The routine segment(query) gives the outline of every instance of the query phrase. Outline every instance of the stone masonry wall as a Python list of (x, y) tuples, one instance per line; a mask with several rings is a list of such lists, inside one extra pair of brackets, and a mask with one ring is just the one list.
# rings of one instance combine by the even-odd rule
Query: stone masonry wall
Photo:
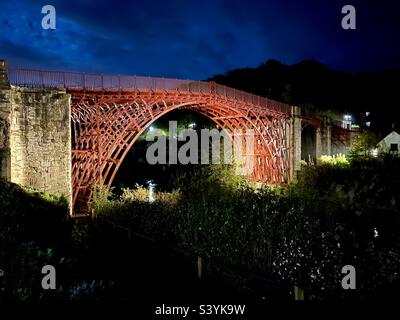
[(71, 137), (70, 114), (70, 96), (64, 91), (44, 89), (39, 89), (12, 87), (11, 92), (11, 124), (10, 131), (11, 163), (10, 180), (21, 185), (33, 187), (41, 191), (59, 195), (64, 195), (70, 198), (72, 193), (71, 186)]
[(10, 86), (7, 75), (7, 65), (4, 60), (0, 60), (0, 178), (25, 186), (32, 187), (43, 192), (66, 196), (70, 203), (72, 195), (71, 176), (71, 120), (70, 95), (64, 91), (39, 88), (25, 88)]
[(10, 175), (11, 164), (10, 157), (10, 134), (11, 112), (11, 104), (10, 102), (11, 90), (10, 86), (8, 82), (6, 70), (7, 66), (5, 61), (0, 60), (0, 178), (9, 179)]
[(300, 117), (301, 113), (301, 109), (296, 106), (292, 106), (292, 112), (291, 110), (292, 117), (290, 134), (291, 138), (291, 142), (290, 146), (291, 152), (291, 175), (294, 181), (296, 180), (297, 173), (301, 168), (301, 129), (301, 119)]

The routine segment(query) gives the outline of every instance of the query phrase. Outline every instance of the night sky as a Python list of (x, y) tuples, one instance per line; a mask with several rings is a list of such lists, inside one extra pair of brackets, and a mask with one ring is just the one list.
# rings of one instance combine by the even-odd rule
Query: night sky
[[(10, 65), (36, 68), (150, 76), (174, 77), (189, 79), (203, 79), (238, 67), (255, 67), (269, 59), (276, 59), (284, 63), (291, 64), (307, 59), (315, 59), (335, 69), (346, 71), (377, 70), (393, 68), (400, 68), (400, 0), (378, 0), (322, 0), (208, 1), (107, 1), (71, 0), (57, 1), (1, 0), (0, 5), (0, 58), (8, 60)], [(343, 30), (341, 26), (341, 7), (347, 4), (355, 5), (357, 12), (357, 30)], [(57, 30), (45, 30), (41, 28), (42, 5), (53, 4), (57, 11)]]

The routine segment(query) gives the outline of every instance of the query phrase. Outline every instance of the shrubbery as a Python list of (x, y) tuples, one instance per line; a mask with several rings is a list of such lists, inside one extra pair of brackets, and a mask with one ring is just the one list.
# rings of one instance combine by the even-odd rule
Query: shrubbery
[[(350, 264), (357, 268), (358, 288), (353, 294), (360, 298), (366, 298), (371, 296), (384, 288), (394, 289), (399, 287), (400, 273), (398, 267), (400, 260), (400, 211), (397, 204), (400, 199), (399, 179), (400, 175), (399, 167), (400, 160), (392, 158), (370, 159), (353, 159), (350, 166), (334, 166), (330, 164), (304, 167), (299, 177), (299, 181), (292, 189), (292, 198), (299, 202), (299, 209), (305, 210), (302, 219), (308, 221), (309, 245), (303, 248), (314, 248), (303, 265), (302, 280), (310, 286), (310, 291), (320, 291), (324, 288), (323, 293), (319, 292), (317, 296), (326, 296), (337, 297), (345, 294), (337, 280), (340, 276), (340, 269), (343, 265)], [(301, 235), (294, 242), (301, 243)], [(302, 216), (297, 211), (296, 219)], [(390, 296), (387, 289), (386, 296)]]
[[(23, 188), (17, 185), (0, 180), (0, 268), (2, 272), (0, 276), (0, 302), (23, 300), (35, 301), (39, 300), (52, 301), (65, 301), (77, 299), (95, 299), (102, 295), (110, 286), (108, 282), (87, 280), (84, 274), (87, 269), (93, 270), (93, 268), (85, 259), (91, 251), (95, 251), (97, 248), (87, 230), (72, 224), (69, 218), (69, 211), (67, 202), (65, 198), (39, 192), (30, 188)], [(43, 290), (41, 282), (44, 275), (41, 273), (42, 267), (49, 264), (56, 267), (57, 275), (56, 280), (57, 290)]]
[[(400, 228), (398, 204), (399, 197), (399, 160), (393, 159), (364, 162), (360, 160), (350, 165), (340, 157), (335, 165), (323, 163), (316, 166), (307, 166), (300, 174), (298, 184), (286, 188), (256, 187), (236, 176), (228, 167), (204, 166), (186, 176), (180, 176), (173, 181), (179, 189), (172, 194), (156, 193), (154, 202), (148, 203), (146, 189), (139, 188), (135, 191), (125, 191), (123, 197), (97, 213), (129, 226), (137, 231), (195, 252), (212, 261), (217, 261), (223, 265), (243, 268), (251, 272), (276, 277), (301, 286), (314, 298), (320, 299), (355, 295), (359, 298), (368, 297), (384, 286), (398, 286), (400, 274), (397, 269), (400, 262), (399, 233)], [(342, 265), (351, 264), (357, 267), (359, 282), (356, 294), (344, 291), (340, 284)], [(94, 199), (94, 206), (100, 207), (96, 202), (102, 199)]]
[(333, 156), (325, 155), (324, 155), (319, 158), (319, 163), (325, 165), (329, 165), (336, 166), (345, 167), (350, 165), (349, 161), (346, 159), (345, 155), (341, 154)]
[[(16, 185), (0, 180), (0, 268), (4, 273), (0, 280), (0, 300), (11, 299), (23, 300), (44, 298), (46, 294), (41, 288), (40, 282), (42, 278), (40, 272), (42, 267), (47, 264), (59, 263), (62, 258), (57, 252), (57, 248), (63, 245), (68, 238), (72, 227), (68, 222), (68, 205), (65, 197), (57, 197), (38, 192), (32, 189), (24, 189)], [(47, 292), (48, 296), (56, 297), (58, 292)]]
[[(227, 166), (202, 166), (178, 175), (171, 181), (173, 192), (154, 192), (154, 202), (149, 202), (148, 189), (138, 186), (134, 189), (125, 189), (118, 198), (101, 185), (96, 188), (91, 205), (99, 217), (106, 217), (139, 232), (198, 254), (205, 258), (207, 267), (214, 263), (208, 271), (228, 274), (243, 287), (249, 287), (251, 283), (236, 270), (245, 270), (251, 273), (281, 280), (304, 287), (307, 297), (315, 299), (348, 298), (370, 298), (389, 294), (400, 287), (400, 210), (398, 204), (400, 200), (400, 159), (388, 157), (376, 159), (354, 159), (348, 164), (321, 161), (317, 166), (305, 166), (299, 174), (297, 184), (289, 186), (257, 186), (247, 182)], [(65, 200), (31, 191), (27, 192), (15, 185), (0, 181), (0, 268), (6, 272), (0, 279), (3, 292), (0, 298), (21, 299), (63, 298), (70, 299), (100, 294), (111, 284), (89, 280), (64, 282), (65, 286), (44, 295), (40, 287), (41, 274), (37, 271), (45, 264), (55, 264), (68, 273), (77, 268), (78, 259), (84, 261), (88, 251), (102, 253), (101, 247), (82, 230), (73, 227), (67, 222), (68, 210)], [(346, 264), (355, 265), (357, 272), (357, 291), (346, 291), (341, 288), (341, 269)]]

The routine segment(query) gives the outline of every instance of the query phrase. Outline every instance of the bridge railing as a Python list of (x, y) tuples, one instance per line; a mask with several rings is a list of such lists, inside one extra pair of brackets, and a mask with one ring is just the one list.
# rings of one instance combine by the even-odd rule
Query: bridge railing
[(253, 104), (260, 107), (286, 114), (290, 114), (290, 106), (282, 103), (242, 91), (210, 82), (150, 77), (115, 75), (104, 75), (85, 73), (51, 71), (47, 71), (26, 69), (9, 69), (8, 76), (11, 84), (21, 86), (51, 88), (99, 90), (151, 90), (155, 91), (159, 90), (204, 93), (213, 93), (213, 89), (217, 95)]
[(263, 107), (274, 111), (283, 113), (290, 114), (291, 110), (290, 106), (286, 104), (249, 93), (243, 91), (217, 84), (216, 93), (220, 95), (237, 100)]
[(122, 89), (127, 90), (177, 90), (186, 91), (192, 88), (192, 91), (210, 93), (210, 88), (209, 83), (205, 82), (203, 86), (196, 82), (185, 80), (150, 77), (131, 76), (115, 75), (104, 75), (85, 73), (64, 72), (52, 71), (45, 71), (25, 69), (9, 69), (9, 79), (12, 84), (20, 86), (34, 87), (57, 88), (97, 90), (101, 90), (105, 89), (110, 90), (118, 90)]

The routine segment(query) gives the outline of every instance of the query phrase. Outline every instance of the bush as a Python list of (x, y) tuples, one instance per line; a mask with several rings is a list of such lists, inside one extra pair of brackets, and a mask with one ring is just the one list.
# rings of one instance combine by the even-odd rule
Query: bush
[[(275, 187), (263, 186), (259, 188), (237, 177), (226, 167), (213, 168), (201, 167), (198, 171), (178, 176), (176, 183), (182, 188), (174, 194), (157, 193), (154, 203), (146, 201), (147, 190), (127, 191), (123, 200), (114, 201), (114, 207), (104, 215), (139, 232), (197, 253), (229, 271), (240, 269), (296, 284), (304, 288), (309, 297), (316, 299), (349, 298), (367, 298), (384, 287), (399, 284), (400, 274), (397, 270), (400, 254), (400, 212), (397, 204), (400, 200), (400, 159), (358, 159), (349, 164), (340, 156), (339, 160), (303, 168), (299, 175), (298, 183), (289, 187)], [(359, 281), (357, 293), (350, 293), (342, 289), (339, 281), (342, 277), (341, 268), (347, 264), (355, 265)]]
[(17, 185), (0, 180), (0, 268), (4, 273), (0, 280), (0, 301), (7, 300), (18, 300), (51, 298), (57, 296), (60, 292), (43, 293), (40, 283), (42, 276), (40, 272), (43, 265), (61, 261), (61, 257), (57, 250), (68, 241), (71, 228), (69, 221), (69, 211), (65, 198), (41, 193), (31, 189), (27, 191)]
[(319, 158), (319, 164), (336, 166), (341, 167), (346, 167), (350, 165), (349, 161), (347, 160), (345, 155), (343, 154), (340, 154), (332, 156), (326, 155), (324, 155)]
[(132, 202), (136, 201), (141, 202), (148, 202), (149, 200), (149, 190), (137, 184), (136, 185), (134, 190), (128, 188), (126, 189), (122, 189), (123, 193), (122, 192), (121, 200), (128, 202)]
[(365, 159), (367, 159), (371, 157), (371, 150), (376, 148), (377, 145), (379, 141), (378, 136), (374, 133), (369, 131), (365, 131), (361, 133), (354, 139), (350, 148), (349, 155), (350, 160)]
[[(356, 265), (358, 279), (362, 279), (358, 286), (357, 295), (359, 299), (369, 297), (377, 290), (393, 283), (399, 284), (399, 272), (394, 272), (400, 255), (400, 249), (398, 245), (400, 237), (400, 213), (397, 204), (400, 200), (399, 183), (400, 174), (399, 167), (400, 159), (365, 159), (359, 158), (352, 160), (351, 165), (346, 167), (327, 165), (322, 165), (304, 168), (299, 177), (298, 183), (293, 189), (293, 197), (299, 202), (305, 213), (300, 224), (306, 225), (309, 230), (291, 237), (286, 242), (291, 241), (295, 244), (310, 241), (303, 248), (314, 248), (310, 257), (300, 264), (306, 271), (302, 271), (301, 279), (308, 286), (309, 290), (317, 292), (319, 297), (346, 296), (336, 279), (340, 278), (340, 267), (346, 264)], [(301, 259), (299, 251), (291, 258), (290, 250), (284, 250), (280, 261), (297, 261)], [(375, 279), (374, 285), (369, 279)], [(384, 271), (377, 276), (383, 267)]]

